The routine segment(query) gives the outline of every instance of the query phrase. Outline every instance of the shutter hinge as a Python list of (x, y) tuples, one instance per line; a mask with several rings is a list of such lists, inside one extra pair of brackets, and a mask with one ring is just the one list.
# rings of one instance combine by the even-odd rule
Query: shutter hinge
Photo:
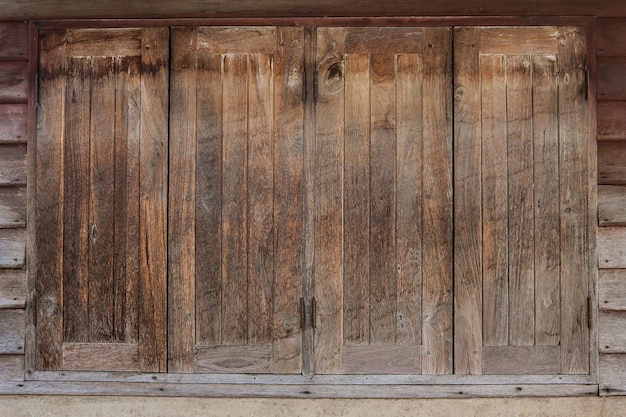
[(316, 320), (317, 312), (317, 306), (316, 299), (317, 298), (313, 297), (311, 303), (312, 308), (311, 315), (311, 320), (312, 328), (315, 329), (316, 329), (316, 324), (317, 318)]
[(591, 297), (587, 297), (587, 323), (589, 330), (592, 326), (593, 320), (593, 306), (592, 299)]

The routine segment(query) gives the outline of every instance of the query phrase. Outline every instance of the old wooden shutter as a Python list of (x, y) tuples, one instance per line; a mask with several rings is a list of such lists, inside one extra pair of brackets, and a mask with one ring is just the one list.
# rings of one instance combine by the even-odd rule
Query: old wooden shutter
[(168, 29), (151, 29), (42, 31), (40, 53), (36, 177), (36, 223), (35, 227), (36, 285), (35, 303), (37, 368), (43, 370), (73, 370), (80, 369), (166, 371), (166, 213), (167, 195)]
[(461, 374), (582, 374), (589, 373), (589, 339), (587, 301), (591, 268), (588, 255), (590, 238), (587, 225), (594, 221), (589, 204), (591, 162), (588, 157), (587, 110), (584, 33), (575, 28), (542, 27), (538, 28), (458, 28), (455, 33), (455, 217), (455, 372)]
[(170, 173), (171, 182), (169, 217), (169, 370), (176, 372), (241, 373), (299, 373), (301, 365), (300, 299), (302, 290), (303, 224), (302, 186), (303, 182), (303, 29), (291, 27), (207, 28), (173, 28), (172, 93)]
[(452, 192), (451, 79), (451, 31), (447, 28), (320, 28), (317, 32), (317, 77), (314, 161), (314, 261), (317, 314), (315, 365), (317, 373), (388, 374), (450, 373), (452, 369)]

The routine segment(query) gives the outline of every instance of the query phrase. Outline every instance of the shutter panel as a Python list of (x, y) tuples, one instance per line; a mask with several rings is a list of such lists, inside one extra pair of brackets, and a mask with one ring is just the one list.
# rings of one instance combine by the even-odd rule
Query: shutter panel
[(315, 290), (317, 305), (317, 323), (315, 349), (317, 374), (434, 374), (452, 372), (452, 254), (451, 153), (451, 32), (444, 28), (321, 28), (317, 32), (317, 78), (314, 162)]
[(589, 337), (587, 325), (587, 301), (590, 267), (585, 255), (589, 239), (586, 222), (593, 222), (588, 209), (587, 111), (584, 34), (574, 28), (541, 27), (537, 28), (458, 28), (455, 35), (455, 318), (455, 372), (461, 374), (583, 374), (589, 373)]
[(37, 137), (36, 233), (37, 279), (36, 287), (37, 365), (40, 370), (123, 370), (166, 371), (166, 273), (167, 113), (168, 29), (148, 29), (41, 31), (39, 114)]
[(300, 28), (250, 27), (173, 28), (172, 97), (170, 160), (171, 180), (169, 242), (169, 262), (170, 370), (177, 372), (237, 373), (299, 373), (301, 368), (300, 300), (302, 289), (303, 223), (303, 51), (304, 31)]

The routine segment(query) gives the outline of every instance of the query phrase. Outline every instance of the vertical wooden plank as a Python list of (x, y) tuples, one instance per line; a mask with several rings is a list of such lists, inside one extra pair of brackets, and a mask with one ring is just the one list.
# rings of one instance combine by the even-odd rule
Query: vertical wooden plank
[(558, 345), (560, 329), (560, 283), (559, 268), (560, 258), (559, 219), (558, 110), (557, 75), (558, 67), (555, 56), (535, 56), (533, 60), (533, 118), (534, 180), (535, 274), (535, 344), (540, 345)]
[(273, 73), (273, 56), (264, 54), (249, 54), (248, 89), (249, 89), (247, 147), (249, 150), (247, 172), (248, 214), (247, 259), (249, 320), (247, 337), (250, 344), (266, 344), (272, 341), (273, 313), (272, 299), (274, 291), (274, 219), (273, 134), (273, 100), (274, 94)]
[(485, 346), (508, 346), (509, 311), (508, 264), (508, 186), (507, 175), (508, 169), (507, 154), (506, 55), (483, 55), (480, 59), (481, 86), (482, 140), (482, 164), (483, 256), (483, 338)]
[(422, 129), (423, 151), (422, 164), (423, 178), (422, 182), (423, 204), (422, 307), (421, 313), (422, 325), (422, 374), (448, 374), (453, 372), (453, 301), (452, 297), (453, 285), (453, 191), (452, 158), (453, 154), (452, 103), (452, 32), (450, 28), (423, 28), (423, 46), (424, 76), (422, 83), (422, 112), (423, 116)]
[(248, 293), (246, 268), (247, 264), (247, 241), (246, 237), (247, 215), (247, 173), (246, 166), (248, 154), (247, 145), (247, 124), (248, 90), (247, 85), (248, 59), (247, 55), (237, 54), (225, 54), (223, 66), (223, 101), (223, 196), (222, 297), (222, 343), (239, 345), (247, 343), (247, 305)]
[(370, 82), (369, 55), (360, 55), (352, 54), (346, 56), (345, 81), (345, 133), (344, 190), (343, 223), (344, 234), (343, 289), (344, 293), (343, 306), (343, 340), (345, 345), (367, 345), (369, 341), (369, 300), (370, 194)]
[(423, 63), (419, 54), (397, 55), (397, 124), (396, 211), (397, 288), (397, 304), (396, 343), (400, 345), (420, 345), (422, 332), (421, 319), (422, 306), (421, 302), (423, 251), (423, 215), (422, 211), (423, 199), (423, 157), (422, 116), (424, 112), (422, 107), (423, 93), (422, 89)]
[(584, 34), (577, 28), (565, 28), (561, 34), (559, 45), (560, 68), (559, 75), (559, 138), (560, 182), (561, 286), (561, 374), (584, 374), (589, 372), (589, 330), (587, 326), (587, 297), (589, 293), (589, 265), (587, 256), (580, 256), (588, 250), (587, 222), (591, 220), (588, 215), (587, 196), (588, 184), (587, 143), (590, 139), (587, 135), (586, 123), (587, 101), (585, 64), (586, 54)]
[(85, 260), (89, 259), (89, 242), (88, 235), (90, 183), (90, 135), (91, 59), (87, 58), (68, 59), (68, 81), (65, 96), (66, 116), (64, 154), (64, 225), (63, 248), (63, 268), (64, 342), (89, 342), (89, 263)]
[(370, 121), (371, 125), (370, 142), (371, 155), (370, 160), (370, 185), (371, 189), (370, 208), (370, 335), (370, 344), (389, 344), (395, 342), (396, 322), (397, 270), (395, 263), (396, 257), (395, 235), (396, 219), (396, 135), (395, 56), (390, 54), (372, 54), (370, 59), (371, 95)]
[(221, 344), (222, 268), (222, 166), (222, 104), (223, 100), (222, 79), (222, 56), (200, 51), (197, 56), (197, 83), (196, 87), (197, 103), (196, 127), (197, 131), (196, 144), (196, 207), (195, 211), (196, 225), (195, 235), (196, 309), (196, 340), (198, 344)]
[(317, 327), (315, 345), (316, 362), (315, 367), (317, 373), (337, 373), (341, 372), (343, 291), (342, 274), (342, 196), (342, 171), (344, 156), (343, 146), (344, 128), (344, 77), (345, 69), (343, 53), (345, 38), (345, 29), (335, 28), (319, 28), (317, 32), (317, 100), (316, 104), (314, 173), (315, 217), (315, 296), (317, 300)]
[(140, 261), (139, 352), (140, 360), (139, 366), (142, 371), (166, 371), (167, 367), (167, 290), (166, 286), (167, 268), (167, 197), (168, 133), (167, 129), (168, 109), (169, 28), (149, 28), (143, 30), (141, 64), (141, 123), (140, 192), (141, 196), (139, 220), (140, 224)]
[(304, 69), (303, 65), (304, 43), (303, 29), (294, 27), (277, 28), (278, 41), (274, 62), (274, 176), (274, 249), (273, 344), (274, 373), (297, 373), (301, 372), (303, 343), (298, 299), (303, 295), (304, 216), (303, 207), (304, 163), (303, 159), (304, 145), (303, 119), (305, 114), (302, 99)]
[(512, 55), (507, 58), (506, 76), (507, 80), (507, 112), (508, 148), (507, 152), (508, 164), (508, 230), (509, 240), (508, 244), (509, 288), (509, 343), (515, 346), (534, 344), (534, 255), (533, 164), (532, 115), (532, 79), (530, 55)]
[(63, 211), (63, 152), (65, 109), (65, 100), (59, 100), (66, 91), (65, 31), (43, 31), (40, 40), (39, 91), (36, 151), (36, 163), (35, 232), (34, 232), (36, 264), (35, 300), (36, 310), (36, 367), (40, 370), (58, 370), (61, 364), (62, 322), (62, 285), (63, 267), (62, 263)]
[(454, 294), (455, 316), (454, 361), (456, 374), (482, 374), (482, 247), (482, 231), (481, 136), (480, 83), (479, 68), (479, 28), (461, 27), (455, 29), (454, 69), (454, 98), (455, 102), (454, 121), (454, 136), (455, 140), (454, 159), (454, 228), (455, 279)]
[(197, 115), (196, 90), (197, 86), (196, 61), (196, 31), (191, 28), (176, 28), (172, 34), (172, 45), (173, 53), (171, 69), (169, 163), (170, 175), (169, 179), (168, 258), (168, 372), (192, 372), (194, 368), (195, 318), (194, 298), (195, 270), (195, 245), (196, 225), (195, 221), (196, 145), (196, 125)]

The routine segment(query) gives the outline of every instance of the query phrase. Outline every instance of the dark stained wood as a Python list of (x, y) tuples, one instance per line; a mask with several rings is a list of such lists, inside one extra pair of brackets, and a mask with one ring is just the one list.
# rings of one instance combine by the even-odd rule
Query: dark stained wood
[(599, 57), (597, 61), (597, 96), (598, 100), (626, 100), (626, 71), (626, 57)]
[(613, 18), (601, 18), (596, 21), (596, 52), (597, 56), (622, 56), (626, 55), (626, 19), (622, 17), (617, 17)]
[(120, 343), (64, 343), (62, 355), (62, 370), (91, 370), (96, 369), (100, 371), (138, 371), (138, 348), (137, 344)]
[(26, 224), (26, 188), (22, 187), (0, 187), (0, 228), (24, 228)]
[(0, 143), (22, 143), (26, 141), (27, 137), (27, 106), (24, 104), (0, 104)]
[(558, 345), (540, 345), (538, 346), (500, 346), (484, 347), (484, 356), (483, 371), (484, 375), (495, 374), (507, 375), (514, 374), (540, 375), (542, 374), (559, 374), (560, 370), (560, 350)]
[(27, 149), (26, 145), (0, 145), (0, 186), (22, 186), (26, 185), (27, 161)]
[(0, 58), (25, 58), (28, 54), (28, 25), (24, 22), (2, 22), (0, 25)]
[(619, 185), (626, 184), (626, 141), (600, 141), (597, 146), (598, 160), (598, 184), (603, 185)]
[(27, 77), (28, 73), (28, 67), (27, 62), (0, 62), (0, 100), (26, 100), (28, 92), (28, 81)]
[(21, 309), (9, 309), (5, 310), (0, 310), (0, 355), (9, 354), (23, 354), (25, 337), (24, 326), (26, 315), (25, 311)]
[(22, 270), (0, 270), (0, 309), (23, 309), (25, 306), (25, 301), (27, 293), (27, 281), (26, 271)]
[(599, 271), (599, 279), (598, 283), (599, 291), (599, 309), (605, 311), (613, 311), (617, 310), (622, 311), (626, 311), (626, 271), (623, 269), (604, 269)]
[(626, 226), (626, 213), (623, 208), (626, 207), (626, 187), (621, 186), (601, 185), (598, 188), (598, 217), (600, 226)]
[(626, 140), (626, 102), (620, 101), (601, 101), (597, 103), (597, 138), (600, 140)]

